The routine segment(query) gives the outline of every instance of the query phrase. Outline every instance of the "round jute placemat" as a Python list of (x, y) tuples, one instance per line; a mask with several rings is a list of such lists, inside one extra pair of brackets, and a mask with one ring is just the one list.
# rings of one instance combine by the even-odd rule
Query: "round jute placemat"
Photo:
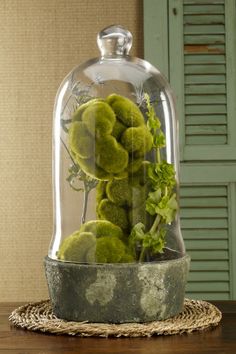
[(205, 301), (200, 301), (185, 299), (183, 312), (169, 319), (162, 321), (158, 321), (146, 323), (136, 323), (114, 324), (99, 323), (77, 322), (67, 321), (59, 319), (53, 314), (51, 304), (49, 300), (45, 300), (40, 302), (26, 304), (14, 310), (8, 319), (15, 325), (24, 329), (35, 331), (47, 332), (58, 335), (62, 334), (66, 334), (74, 336), (89, 337), (89, 336), (106, 337), (150, 337), (154, 335), (169, 335), (186, 333), (190, 333), (197, 330), (204, 330), (218, 325), (222, 317), (220, 310), (212, 304)]

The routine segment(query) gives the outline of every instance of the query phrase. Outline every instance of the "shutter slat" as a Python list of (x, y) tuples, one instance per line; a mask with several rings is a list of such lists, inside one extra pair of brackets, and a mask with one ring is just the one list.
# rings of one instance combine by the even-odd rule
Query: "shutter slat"
[(223, 54), (217, 54), (219, 55), (211, 54), (199, 55), (191, 54), (190, 54), (185, 56), (184, 61), (185, 64), (197, 65), (200, 64), (225, 64), (226, 60), (225, 59), (225, 55)]
[(202, 185), (204, 186), (184, 186), (184, 187), (180, 189), (180, 196), (183, 197), (198, 197), (205, 196), (203, 197), (216, 196), (227, 196), (227, 187), (223, 186), (206, 186)]
[(186, 106), (186, 114), (217, 114), (226, 114), (227, 111), (226, 106), (226, 105), (221, 104), (223, 105), (202, 105), (204, 106), (196, 105)]
[(209, 136), (211, 135), (205, 136), (200, 136), (196, 135), (198, 136), (187, 136), (186, 139), (186, 145), (220, 145), (227, 144), (227, 137), (225, 136), (219, 135)]
[(205, 14), (199, 14), (199, 16), (193, 15), (184, 15), (184, 24), (196, 25), (200, 24), (201, 25), (207, 25), (224, 24), (225, 19), (224, 14), (209, 14), (203, 15)]
[(202, 125), (217, 124), (224, 124), (224, 126), (227, 122), (227, 120), (226, 115), (222, 115), (224, 114), (220, 115), (198, 115), (200, 116), (193, 115), (189, 115), (185, 116), (185, 122), (186, 126), (189, 125)]
[(222, 34), (215, 35), (211, 34), (207, 34), (209, 35), (185, 35), (184, 38), (184, 44), (189, 45), (201, 45), (208, 44), (206, 45), (219, 44), (224, 44), (225, 42), (225, 36)]
[[(211, 94), (213, 95), (218, 94), (224, 94), (226, 93), (226, 86), (224, 85), (218, 84), (220, 85), (212, 85), (208, 84), (204, 85), (192, 85), (186, 84), (185, 87), (185, 93), (186, 95), (193, 94), (201, 94), (199, 95), (208, 94), (208, 95)], [(226, 97), (224, 96), (223, 95), (219, 97)], [(216, 103), (217, 101), (217, 99), (218, 95), (216, 98)]]
[(226, 240), (186, 240), (185, 243), (186, 248), (189, 250), (228, 250), (228, 241)]
[(196, 65), (192, 65), (186, 64), (184, 70), (186, 75), (187, 74), (225, 74), (226, 70), (226, 69), (225, 65), (221, 64), (212, 64), (200, 65), (202, 64)]
[(219, 251), (214, 250), (210, 251), (211, 250), (199, 251), (200, 250), (196, 251), (189, 250), (188, 252), (193, 260), (228, 260), (229, 256), (227, 251), (223, 250), (217, 250)]
[(225, 229), (229, 226), (228, 225), (227, 219), (219, 219), (221, 218), (215, 219), (208, 219), (201, 218), (197, 219), (181, 219), (182, 227), (185, 228), (191, 229), (202, 228), (221, 229)]
[(191, 272), (189, 279), (189, 281), (202, 281), (200, 282), (207, 281), (205, 282), (212, 281), (229, 281), (229, 272), (227, 271), (210, 271), (206, 272), (202, 271), (203, 272), (199, 271), (194, 272), (195, 271)]
[(218, 84), (223, 84), (226, 82), (226, 78), (225, 74), (220, 74), (218, 75), (185, 75), (185, 84), (192, 84), (196, 85), (203, 84), (215, 84), (215, 86)]
[(200, 208), (181, 208), (180, 212), (181, 218), (222, 218), (227, 217), (227, 208), (204, 208), (203, 210)]
[(192, 292), (203, 292), (201, 291), (210, 292), (229, 292), (229, 284), (227, 281), (223, 282), (203, 282), (197, 281), (199, 282), (188, 282), (187, 287), (187, 291)]
[(209, 271), (213, 271), (217, 272), (222, 271), (229, 271), (229, 263), (228, 261), (220, 260), (215, 261), (213, 260), (208, 260), (202, 261), (191, 260), (191, 269), (193, 272), (196, 271), (202, 271), (206, 272), (207, 275)]
[(205, 208), (214, 207), (227, 207), (227, 198), (225, 197), (220, 197), (216, 196), (218, 197), (210, 197), (206, 198), (202, 197), (198, 198), (199, 197), (191, 198), (192, 197), (185, 198), (181, 198), (180, 201), (180, 206), (183, 207), (207, 207)]
[(198, 104), (201, 105), (220, 104), (226, 104), (227, 102), (226, 96), (224, 95), (213, 95), (215, 94), (207, 95), (202, 95), (196, 94), (198, 95), (190, 95), (185, 97), (185, 105), (194, 105)]
[(184, 45), (184, 54), (186, 55), (195, 53), (194, 54), (201, 56), (200, 55), (208, 53), (209, 54), (224, 54), (225, 52), (225, 45)]
[(190, 5), (185, 5), (184, 8), (184, 14), (211, 14), (209, 15), (216, 14), (224, 14), (224, 8), (223, 4), (217, 4), (219, 5), (211, 4), (204, 4), (198, 5), (192, 4)]
[(223, 293), (214, 293), (200, 292), (198, 293), (186, 292), (186, 296), (189, 298), (193, 298), (197, 300), (206, 300), (210, 301), (219, 300), (229, 300), (230, 298), (230, 296), (229, 292)]
[(224, 229), (208, 229), (201, 228), (197, 229), (182, 229), (182, 234), (183, 232), (184, 239), (193, 239), (191, 240), (198, 239), (228, 239), (228, 230)]
[(184, 25), (184, 34), (203, 34), (207, 33), (211, 34), (215, 34), (220, 33), (218, 34), (223, 34), (225, 33), (225, 29), (224, 25)]
[(227, 127), (224, 125), (201, 125), (199, 126), (187, 126), (186, 129), (186, 134), (191, 135), (225, 135), (227, 132)]

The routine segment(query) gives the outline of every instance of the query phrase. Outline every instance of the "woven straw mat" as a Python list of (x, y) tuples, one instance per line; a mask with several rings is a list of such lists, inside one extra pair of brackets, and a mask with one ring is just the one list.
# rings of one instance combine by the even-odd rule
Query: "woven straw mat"
[(205, 301), (201, 301), (185, 299), (183, 312), (169, 319), (162, 321), (157, 321), (145, 323), (132, 323), (116, 324), (98, 323), (78, 322), (66, 321), (58, 318), (53, 314), (51, 304), (49, 300), (45, 300), (40, 302), (26, 304), (14, 310), (10, 315), (9, 320), (18, 327), (34, 331), (48, 332), (56, 335), (64, 334), (87, 337), (91, 336), (104, 337), (150, 337), (154, 335), (169, 335), (186, 333), (190, 333), (194, 331), (208, 329), (217, 326), (222, 318), (222, 314), (217, 307)]

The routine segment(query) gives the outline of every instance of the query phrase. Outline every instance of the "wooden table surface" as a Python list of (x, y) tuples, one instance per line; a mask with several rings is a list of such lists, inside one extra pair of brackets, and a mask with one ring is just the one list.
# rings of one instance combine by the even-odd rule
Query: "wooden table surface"
[(28, 331), (16, 328), (9, 323), (8, 317), (12, 310), (21, 305), (20, 303), (0, 303), (0, 354), (52, 354), (56, 353), (61, 354), (106, 354), (110, 353), (119, 354), (157, 354), (177, 354), (207, 354), (211, 353), (218, 354), (236, 354), (236, 301), (219, 301), (214, 303), (223, 312), (223, 318), (221, 324), (217, 327), (211, 330), (189, 334), (146, 338), (116, 338), (112, 339), (94, 338), (84, 338), (65, 336), (58, 336), (33, 332)]

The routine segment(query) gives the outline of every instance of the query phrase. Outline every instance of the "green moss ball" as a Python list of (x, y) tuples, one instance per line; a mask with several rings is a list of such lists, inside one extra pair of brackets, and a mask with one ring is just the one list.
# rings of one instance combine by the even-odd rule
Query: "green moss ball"
[(122, 239), (124, 235), (122, 230), (119, 226), (115, 225), (109, 221), (105, 220), (91, 220), (82, 225), (80, 229), (80, 232), (89, 232), (93, 234), (96, 238), (105, 237), (109, 237), (113, 236)]
[(95, 157), (93, 157), (89, 159), (83, 159), (76, 155), (76, 160), (80, 166), (83, 171), (88, 175), (93, 178), (95, 177), (96, 179), (101, 180), (109, 180), (113, 178), (113, 176), (111, 173), (107, 172), (103, 169), (96, 165), (94, 158)]
[(100, 203), (98, 207), (98, 214), (100, 218), (100, 219), (107, 220), (118, 226), (123, 230), (127, 230), (129, 226), (127, 213), (125, 209), (113, 203), (108, 199), (103, 199)]
[(72, 116), (72, 121), (81, 121), (82, 119), (82, 115), (86, 108), (87, 108), (92, 104), (96, 102), (99, 102), (104, 100), (97, 98), (93, 98), (95, 99), (92, 99), (87, 102), (80, 105), (75, 111)]
[(125, 149), (130, 153), (136, 152), (137, 151), (143, 154), (143, 155), (147, 152), (151, 150), (153, 142), (153, 138), (151, 133), (149, 131), (145, 125), (138, 127), (131, 127), (125, 130), (126, 131), (122, 134), (121, 141), (121, 142)]
[(94, 142), (86, 127), (82, 122), (78, 122), (76, 121), (71, 124), (69, 131), (69, 145), (71, 150), (74, 154), (79, 156), (81, 158), (89, 158), (94, 155)]
[(142, 114), (140, 110), (136, 104), (130, 100), (125, 97), (116, 94), (112, 94), (106, 98), (107, 101), (110, 105), (115, 113), (117, 118), (126, 126), (129, 127), (136, 127), (144, 124), (144, 119)]
[(127, 167), (128, 163), (128, 155), (127, 151), (123, 148), (121, 144), (119, 144), (113, 136), (105, 136), (101, 139), (97, 140), (96, 145), (96, 149), (95, 153), (96, 159), (96, 164), (107, 172), (110, 173), (117, 174), (123, 171)]
[(65, 261), (78, 262), (95, 262), (96, 241), (96, 237), (90, 232), (83, 232), (81, 233), (77, 231), (71, 235), (66, 238), (62, 244), (58, 253), (58, 258)]
[(108, 199), (117, 205), (121, 206), (128, 205), (131, 203), (131, 192), (130, 188), (127, 177), (126, 179), (116, 180), (115, 179), (108, 182), (106, 186), (106, 192)]
[(84, 111), (82, 115), (82, 121), (85, 123), (88, 130), (93, 136), (97, 136), (99, 137), (104, 135), (111, 134), (116, 120), (115, 114), (111, 108), (107, 103), (103, 102), (99, 101), (101, 102), (94, 102), (89, 105)]
[(117, 119), (114, 125), (112, 132), (112, 136), (113, 136), (118, 140), (119, 140), (122, 134), (127, 128), (124, 124)]
[(112, 236), (113, 237), (102, 237), (97, 240), (96, 255), (96, 262), (99, 263), (119, 263), (124, 256), (125, 254), (125, 246), (121, 240), (116, 237)]

